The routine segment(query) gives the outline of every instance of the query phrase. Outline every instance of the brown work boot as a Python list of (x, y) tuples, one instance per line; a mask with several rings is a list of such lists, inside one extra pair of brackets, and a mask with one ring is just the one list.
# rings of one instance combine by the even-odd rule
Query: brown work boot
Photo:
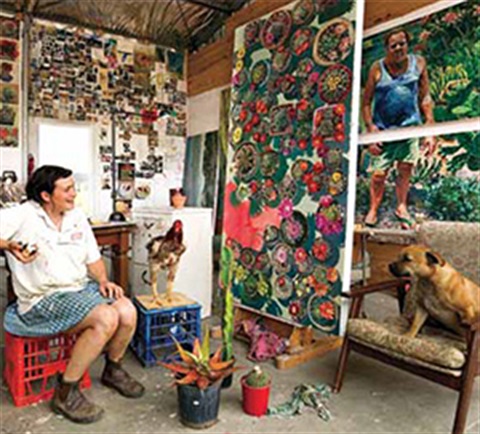
[(132, 378), (130, 376), (122, 367), (120, 362), (113, 362), (106, 357), (106, 364), (101, 378), (101, 382), (108, 387), (115, 389), (122, 395), (129, 398), (140, 398), (144, 393), (145, 389), (141, 384)]
[(64, 382), (63, 378), (60, 374), (58, 378), (58, 383), (55, 389), (53, 400), (51, 402), (51, 407), (54, 412), (62, 415), (74, 422), (86, 424), (96, 422), (102, 417), (104, 410), (87, 399), (79, 389), (79, 381), (70, 383)]

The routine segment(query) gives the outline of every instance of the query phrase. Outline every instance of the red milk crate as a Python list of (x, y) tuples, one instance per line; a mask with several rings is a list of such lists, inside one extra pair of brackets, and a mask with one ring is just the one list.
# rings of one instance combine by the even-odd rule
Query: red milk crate
[[(4, 377), (10, 391), (15, 406), (21, 407), (45, 400), (49, 400), (53, 397), (57, 374), (65, 372), (77, 336), (61, 334), (44, 337), (20, 337), (5, 332), (5, 354)], [(80, 384), (81, 388), (89, 388), (92, 384), (87, 370), (82, 379)]]

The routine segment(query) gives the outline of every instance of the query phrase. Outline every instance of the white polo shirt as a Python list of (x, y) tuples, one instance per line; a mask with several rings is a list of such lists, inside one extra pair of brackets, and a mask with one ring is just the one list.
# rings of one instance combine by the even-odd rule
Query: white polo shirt
[(47, 214), (40, 205), (32, 200), (21, 205), (5, 209), (0, 211), (0, 239), (32, 244), (36, 244), (38, 248), (38, 256), (32, 263), (24, 264), (17, 260), (11, 253), (7, 251), (7, 259), (11, 270), (14, 290), (18, 298), (19, 312), (24, 313), (45, 296), (58, 291), (77, 291), (83, 288), (88, 280), (86, 265), (97, 261), (101, 256), (92, 230), (84, 213), (79, 209), (74, 209), (65, 213), (60, 232), (55, 226)]

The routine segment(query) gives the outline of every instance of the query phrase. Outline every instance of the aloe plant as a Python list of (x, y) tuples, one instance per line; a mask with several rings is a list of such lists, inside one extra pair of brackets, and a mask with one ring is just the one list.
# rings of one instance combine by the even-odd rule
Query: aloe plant
[(216, 352), (211, 357), (209, 345), (208, 334), (207, 332), (201, 345), (199, 339), (195, 339), (192, 352), (188, 351), (173, 337), (181, 361), (169, 363), (159, 362), (159, 364), (175, 373), (175, 383), (178, 385), (195, 385), (202, 390), (230, 375), (239, 368), (234, 367), (235, 360), (222, 361), (222, 347), (218, 348)]

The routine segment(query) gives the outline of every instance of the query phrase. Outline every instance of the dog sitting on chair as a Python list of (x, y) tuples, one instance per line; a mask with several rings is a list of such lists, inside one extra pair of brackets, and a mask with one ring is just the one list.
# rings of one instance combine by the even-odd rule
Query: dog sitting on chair
[[(173, 286), (174, 281), (178, 267), (179, 261), (186, 249), (185, 245), (183, 245), (183, 226), (181, 220), (176, 220), (166, 234), (152, 239), (147, 245), (150, 276), (150, 281), (146, 280), (145, 276), (141, 276), (145, 282), (151, 285), (153, 301), (160, 305), (167, 305), (174, 301)], [(159, 296), (157, 290), (157, 282), (158, 272), (161, 270), (168, 270), (167, 281), (166, 294)]]
[(389, 265), (390, 272), (397, 277), (409, 276), (413, 278), (413, 284), (407, 296), (413, 305), (414, 315), (412, 324), (406, 335), (412, 338), (416, 336), (429, 316), (433, 318), (457, 333), (463, 334), (461, 323), (470, 324), (480, 317), (480, 287), (476, 284), (459, 273), (438, 254), (423, 246), (413, 245), (402, 250), (398, 260)]

